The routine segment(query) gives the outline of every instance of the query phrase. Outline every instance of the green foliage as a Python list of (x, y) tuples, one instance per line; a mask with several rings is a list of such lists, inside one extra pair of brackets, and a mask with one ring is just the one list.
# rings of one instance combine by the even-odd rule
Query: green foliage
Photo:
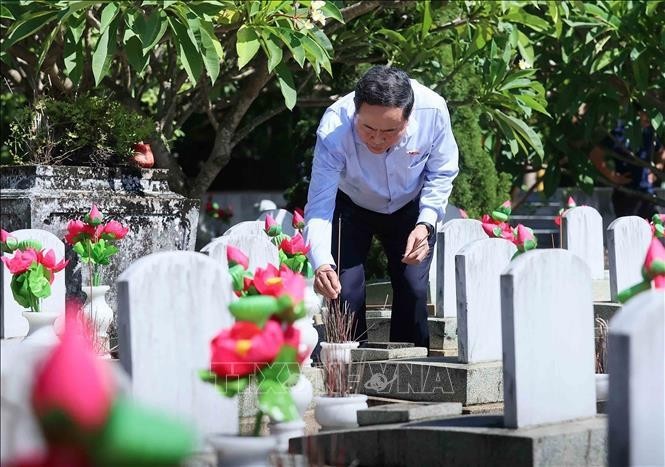
[(76, 252), (83, 263), (88, 263), (90, 262), (97, 265), (110, 265), (110, 257), (118, 252), (118, 248), (103, 238), (96, 241), (96, 242), (89, 239), (75, 243), (72, 249)]
[(102, 165), (127, 164), (133, 153), (133, 144), (149, 138), (154, 134), (154, 123), (137, 113), (124, 108), (121, 104), (108, 96), (91, 96), (85, 95), (70, 101), (47, 99), (40, 100), (34, 106), (26, 107), (17, 112), (16, 118), (10, 125), (10, 133), (7, 143), (14, 161), (25, 164), (38, 163), (80, 165)]
[(48, 297), (51, 293), (50, 280), (50, 273), (43, 265), (38, 262), (34, 262), (24, 273), (13, 275), (10, 284), (13, 296), (17, 303), (23, 307), (28, 308), (35, 312), (40, 311), (40, 300)]

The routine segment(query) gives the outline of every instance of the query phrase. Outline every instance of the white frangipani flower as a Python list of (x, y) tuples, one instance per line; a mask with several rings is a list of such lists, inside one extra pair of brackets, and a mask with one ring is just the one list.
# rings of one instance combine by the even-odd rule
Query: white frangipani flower
[(313, 22), (318, 22), (322, 25), (320, 26), (325, 26), (325, 21), (326, 19), (324, 15), (321, 11), (317, 10), (313, 10), (311, 14), (311, 18)]
[(327, 3), (323, 0), (313, 0), (310, 5), (311, 9), (314, 11), (320, 10)]

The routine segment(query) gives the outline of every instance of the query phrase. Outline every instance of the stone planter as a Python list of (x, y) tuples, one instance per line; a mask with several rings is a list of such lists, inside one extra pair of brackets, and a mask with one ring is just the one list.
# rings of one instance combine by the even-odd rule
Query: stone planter
[[(80, 218), (88, 212), (94, 202), (103, 214), (117, 220), (130, 228), (128, 235), (118, 244), (120, 251), (113, 258), (110, 266), (101, 268), (102, 282), (112, 286), (106, 298), (111, 308), (116, 309), (116, 296), (115, 283), (118, 275), (134, 261), (153, 252), (173, 250), (193, 250), (199, 213), (199, 200), (188, 199), (169, 190), (167, 179), (167, 171), (159, 169), (141, 169), (130, 167), (101, 168), (62, 166), (0, 166), (0, 181), (2, 210), (0, 214), (0, 225), (7, 231), (29, 228), (44, 229), (63, 239), (68, 221), (73, 218)], [(66, 270), (67, 295), (81, 297), (81, 288), (90, 279), (87, 267), (78, 264), (77, 255), (68, 247), (65, 255), (70, 262)]]

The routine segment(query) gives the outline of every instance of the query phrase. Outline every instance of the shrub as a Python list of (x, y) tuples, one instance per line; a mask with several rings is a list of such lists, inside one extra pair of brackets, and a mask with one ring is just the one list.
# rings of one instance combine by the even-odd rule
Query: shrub
[(23, 164), (46, 164), (108, 166), (127, 164), (133, 153), (133, 144), (150, 138), (155, 131), (154, 123), (140, 114), (125, 108), (118, 102), (108, 96), (96, 96), (84, 95), (72, 100), (42, 99), (18, 111), (15, 119), (10, 125), (10, 132), (7, 144), (14, 163)]

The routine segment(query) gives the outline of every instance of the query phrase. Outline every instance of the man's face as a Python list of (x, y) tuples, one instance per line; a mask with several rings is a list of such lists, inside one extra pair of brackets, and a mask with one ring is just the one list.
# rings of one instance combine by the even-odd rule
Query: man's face
[(356, 113), (355, 124), (357, 133), (362, 141), (373, 154), (381, 154), (400, 140), (406, 129), (408, 121), (403, 118), (403, 109), (398, 107), (389, 107), (374, 105), (362, 104)]

